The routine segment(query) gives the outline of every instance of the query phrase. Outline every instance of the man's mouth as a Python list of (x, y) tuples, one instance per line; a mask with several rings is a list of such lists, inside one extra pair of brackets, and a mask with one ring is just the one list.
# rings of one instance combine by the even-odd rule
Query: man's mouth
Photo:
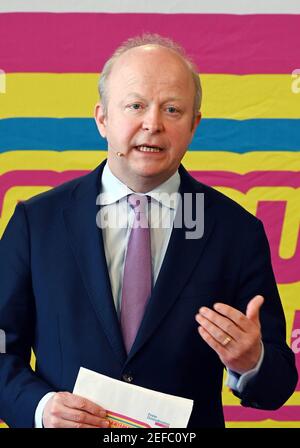
[(159, 153), (160, 152), (164, 149), (156, 145), (139, 145), (134, 148), (138, 150), (138, 151), (145, 152)]

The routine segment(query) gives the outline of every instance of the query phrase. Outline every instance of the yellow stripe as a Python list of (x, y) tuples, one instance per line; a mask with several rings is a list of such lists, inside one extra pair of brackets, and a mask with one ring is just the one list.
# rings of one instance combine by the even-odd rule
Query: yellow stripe
[(241, 120), (255, 118), (300, 118), (300, 96), (291, 91), (292, 79), (290, 75), (249, 75), (245, 76), (225, 75), (205, 75), (203, 78), (203, 116), (207, 118), (227, 118)]
[(93, 170), (101, 161), (105, 159), (107, 155), (107, 151), (65, 151), (61, 152), (51, 151), (13, 151), (11, 152), (0, 153), (0, 175), (8, 171), (21, 170), (53, 170), (59, 172), (70, 170)]
[(236, 173), (243, 174), (253, 171), (260, 170), (268, 171), (266, 170), (300, 170), (300, 160), (299, 153), (293, 152), (273, 152), (265, 151), (240, 154), (223, 151), (205, 152), (207, 151), (188, 151), (183, 160), (183, 164), (187, 170), (206, 170), (204, 171), (215, 170), (228, 171)]
[[(191, 151), (186, 153), (183, 163), (187, 170), (221, 170), (233, 172), (241, 174), (256, 170), (291, 170), (295, 171), (300, 170), (300, 160), (299, 153), (291, 152), (254, 152), (243, 154), (239, 154), (227, 152), (201, 152)], [(66, 151), (62, 152), (50, 151), (13, 151), (9, 152), (0, 153), (0, 175), (8, 171), (21, 170), (53, 170), (59, 172), (67, 170), (93, 170), (107, 155), (107, 151)]]
[[(34, 73), (6, 74), (6, 93), (0, 95), (0, 101), (1, 107), (0, 118), (23, 117), (93, 117), (94, 106), (98, 99), (97, 85), (98, 79), (98, 74), (89, 73), (85, 74), (56, 74)], [(257, 118), (300, 118), (300, 95), (292, 92), (292, 79), (290, 75), (243, 75), (245, 76), (212, 74), (201, 76), (203, 87), (203, 117), (208, 118), (246, 119)]]

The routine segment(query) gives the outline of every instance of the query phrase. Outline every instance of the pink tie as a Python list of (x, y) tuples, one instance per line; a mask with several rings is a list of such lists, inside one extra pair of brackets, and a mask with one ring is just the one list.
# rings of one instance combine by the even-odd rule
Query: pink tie
[(124, 269), (122, 291), (121, 314), (121, 325), (125, 346), (128, 354), (135, 339), (139, 327), (143, 317), (146, 305), (151, 293), (151, 285), (152, 281), (151, 268), (151, 255), (150, 232), (146, 215), (147, 197), (133, 194), (128, 197), (128, 201), (134, 211), (135, 216), (128, 243)]

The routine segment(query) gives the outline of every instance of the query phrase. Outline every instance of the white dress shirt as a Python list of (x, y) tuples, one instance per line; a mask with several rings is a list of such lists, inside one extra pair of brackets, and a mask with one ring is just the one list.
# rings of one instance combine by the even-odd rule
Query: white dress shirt
[[(115, 226), (107, 226), (102, 229), (106, 260), (109, 274), (113, 297), (118, 315), (120, 315), (123, 271), (125, 262), (126, 251), (131, 229), (134, 219), (134, 211), (127, 201), (127, 196), (134, 192), (113, 175), (107, 163), (103, 169), (101, 194), (98, 203), (101, 207), (99, 216), (100, 221), (113, 224), (119, 224)], [(171, 234), (177, 206), (177, 195), (180, 184), (180, 177), (178, 171), (160, 186), (144, 194), (151, 197), (147, 213), (150, 230), (151, 240), (152, 274), (152, 285), (155, 285), (167, 248)]]

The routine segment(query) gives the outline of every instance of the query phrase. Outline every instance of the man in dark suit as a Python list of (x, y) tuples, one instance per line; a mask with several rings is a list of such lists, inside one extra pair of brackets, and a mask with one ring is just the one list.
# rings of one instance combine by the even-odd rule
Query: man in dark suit
[[(108, 159), (91, 173), (18, 205), (1, 241), (0, 250), (0, 328), (6, 332), (7, 349), (0, 359), (0, 415), (11, 427), (107, 427), (104, 408), (72, 393), (78, 371), (81, 366), (129, 383), (195, 400), (189, 427), (224, 427), (221, 396), (224, 365), (229, 373), (228, 383), (243, 405), (263, 409), (275, 409), (281, 406), (293, 392), (297, 381), (294, 355), (285, 343), (285, 320), (272, 269), (268, 244), (261, 222), (238, 205), (213, 189), (195, 181), (180, 164), (200, 120), (201, 89), (198, 76), (191, 63), (174, 44), (155, 35), (132, 40), (118, 50), (104, 68), (100, 84), (101, 102), (96, 107), (95, 117), (100, 133), (108, 140)], [(133, 212), (127, 205), (128, 193), (148, 196), (151, 236), (152, 288), (135, 338), (130, 346), (124, 343), (124, 332), (121, 323), (126, 248), (131, 230), (128, 226), (113, 228), (100, 226), (99, 209), (122, 217)], [(203, 219), (205, 229), (201, 238), (187, 237), (190, 227), (184, 218), (180, 227), (173, 224), (181, 212), (193, 207), (196, 225)], [(160, 214), (172, 223), (169, 227), (154, 226), (154, 221)], [(132, 269), (132, 275), (137, 283), (146, 261), (141, 257), (138, 269)], [(36, 372), (29, 367), (31, 347), (36, 355)], [(204, 210), (198, 213), (197, 202), (204, 194)], [(174, 193), (181, 197), (174, 203), (167, 199)]]

